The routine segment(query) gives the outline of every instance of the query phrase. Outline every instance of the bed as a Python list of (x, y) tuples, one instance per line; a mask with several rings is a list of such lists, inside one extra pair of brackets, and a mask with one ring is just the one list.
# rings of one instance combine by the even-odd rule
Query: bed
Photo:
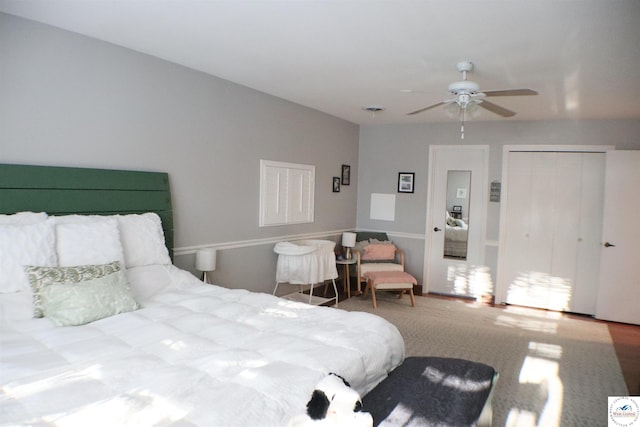
[(448, 211), (446, 213), (445, 233), (444, 254), (445, 257), (461, 258), (466, 258), (467, 254), (468, 230), (468, 224), (461, 219), (451, 217)]
[[(0, 419), (5, 426), (283, 426), (292, 417), (303, 412), (315, 385), (330, 371), (344, 376), (362, 396), (379, 384), (404, 358), (404, 343), (395, 326), (374, 315), (297, 303), (266, 294), (206, 284), (172, 264), (173, 228), (168, 176), (164, 173), (13, 165), (0, 165), (0, 276)], [(31, 265), (25, 270), (15, 270), (16, 263)], [(114, 222), (122, 252), (117, 251)], [(44, 317), (33, 318), (37, 309)]]

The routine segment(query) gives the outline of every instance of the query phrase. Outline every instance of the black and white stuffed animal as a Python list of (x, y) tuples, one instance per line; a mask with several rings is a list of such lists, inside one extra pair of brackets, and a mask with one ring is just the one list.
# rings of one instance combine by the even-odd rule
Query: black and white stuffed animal
[(351, 388), (349, 383), (339, 375), (331, 373), (321, 380), (317, 385), (307, 405), (307, 414), (294, 417), (289, 423), (287, 427), (319, 427), (323, 426), (330, 427), (372, 427), (373, 423), (372, 417), (369, 413), (361, 412), (362, 404), (360, 396), (356, 391)]

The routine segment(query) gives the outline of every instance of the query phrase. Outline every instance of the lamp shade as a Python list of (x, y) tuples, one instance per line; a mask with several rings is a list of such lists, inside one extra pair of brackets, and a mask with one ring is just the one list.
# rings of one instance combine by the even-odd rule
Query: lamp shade
[(201, 249), (196, 252), (196, 269), (203, 272), (212, 271), (216, 269), (216, 248), (204, 248), (206, 249)]
[(349, 248), (355, 247), (356, 241), (356, 233), (350, 232), (344, 232), (342, 235), (342, 246), (347, 247), (351, 247)]

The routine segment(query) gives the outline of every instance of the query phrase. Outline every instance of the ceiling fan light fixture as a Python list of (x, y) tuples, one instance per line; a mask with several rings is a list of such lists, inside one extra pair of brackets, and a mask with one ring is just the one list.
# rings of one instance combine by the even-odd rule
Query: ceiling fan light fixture
[(448, 86), (448, 91), (453, 94), (456, 95), (460, 93), (464, 93), (473, 94), (479, 92), (480, 89), (478, 84), (472, 81), (466, 80), (462, 80), (464, 81), (460, 81), (452, 83)]
[(466, 109), (471, 100), (471, 95), (464, 93), (457, 95), (456, 100), (457, 106), (458, 104), (461, 109)]
[(479, 103), (482, 102), (478, 100), (474, 100), (468, 104), (466, 110), (467, 116), (470, 118), (475, 118), (479, 117), (481, 113), (481, 108), (480, 110)]
[(444, 108), (444, 110), (447, 116), (451, 119), (456, 119), (459, 117), (460, 109), (459, 105), (455, 102), (454, 102), (447, 104)]

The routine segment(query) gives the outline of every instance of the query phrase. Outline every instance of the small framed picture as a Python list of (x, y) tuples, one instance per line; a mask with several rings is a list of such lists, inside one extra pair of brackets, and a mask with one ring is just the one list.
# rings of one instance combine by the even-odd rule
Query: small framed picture
[(462, 212), (462, 206), (460, 205), (455, 205), (452, 207), (452, 211), (455, 212)]
[(414, 193), (414, 181), (415, 173), (403, 172), (398, 173), (398, 193)]
[(341, 180), (341, 178), (339, 177), (333, 177), (333, 192), (340, 192)]
[(347, 165), (343, 164), (342, 166), (341, 181), (341, 185), (350, 185), (350, 165)]

